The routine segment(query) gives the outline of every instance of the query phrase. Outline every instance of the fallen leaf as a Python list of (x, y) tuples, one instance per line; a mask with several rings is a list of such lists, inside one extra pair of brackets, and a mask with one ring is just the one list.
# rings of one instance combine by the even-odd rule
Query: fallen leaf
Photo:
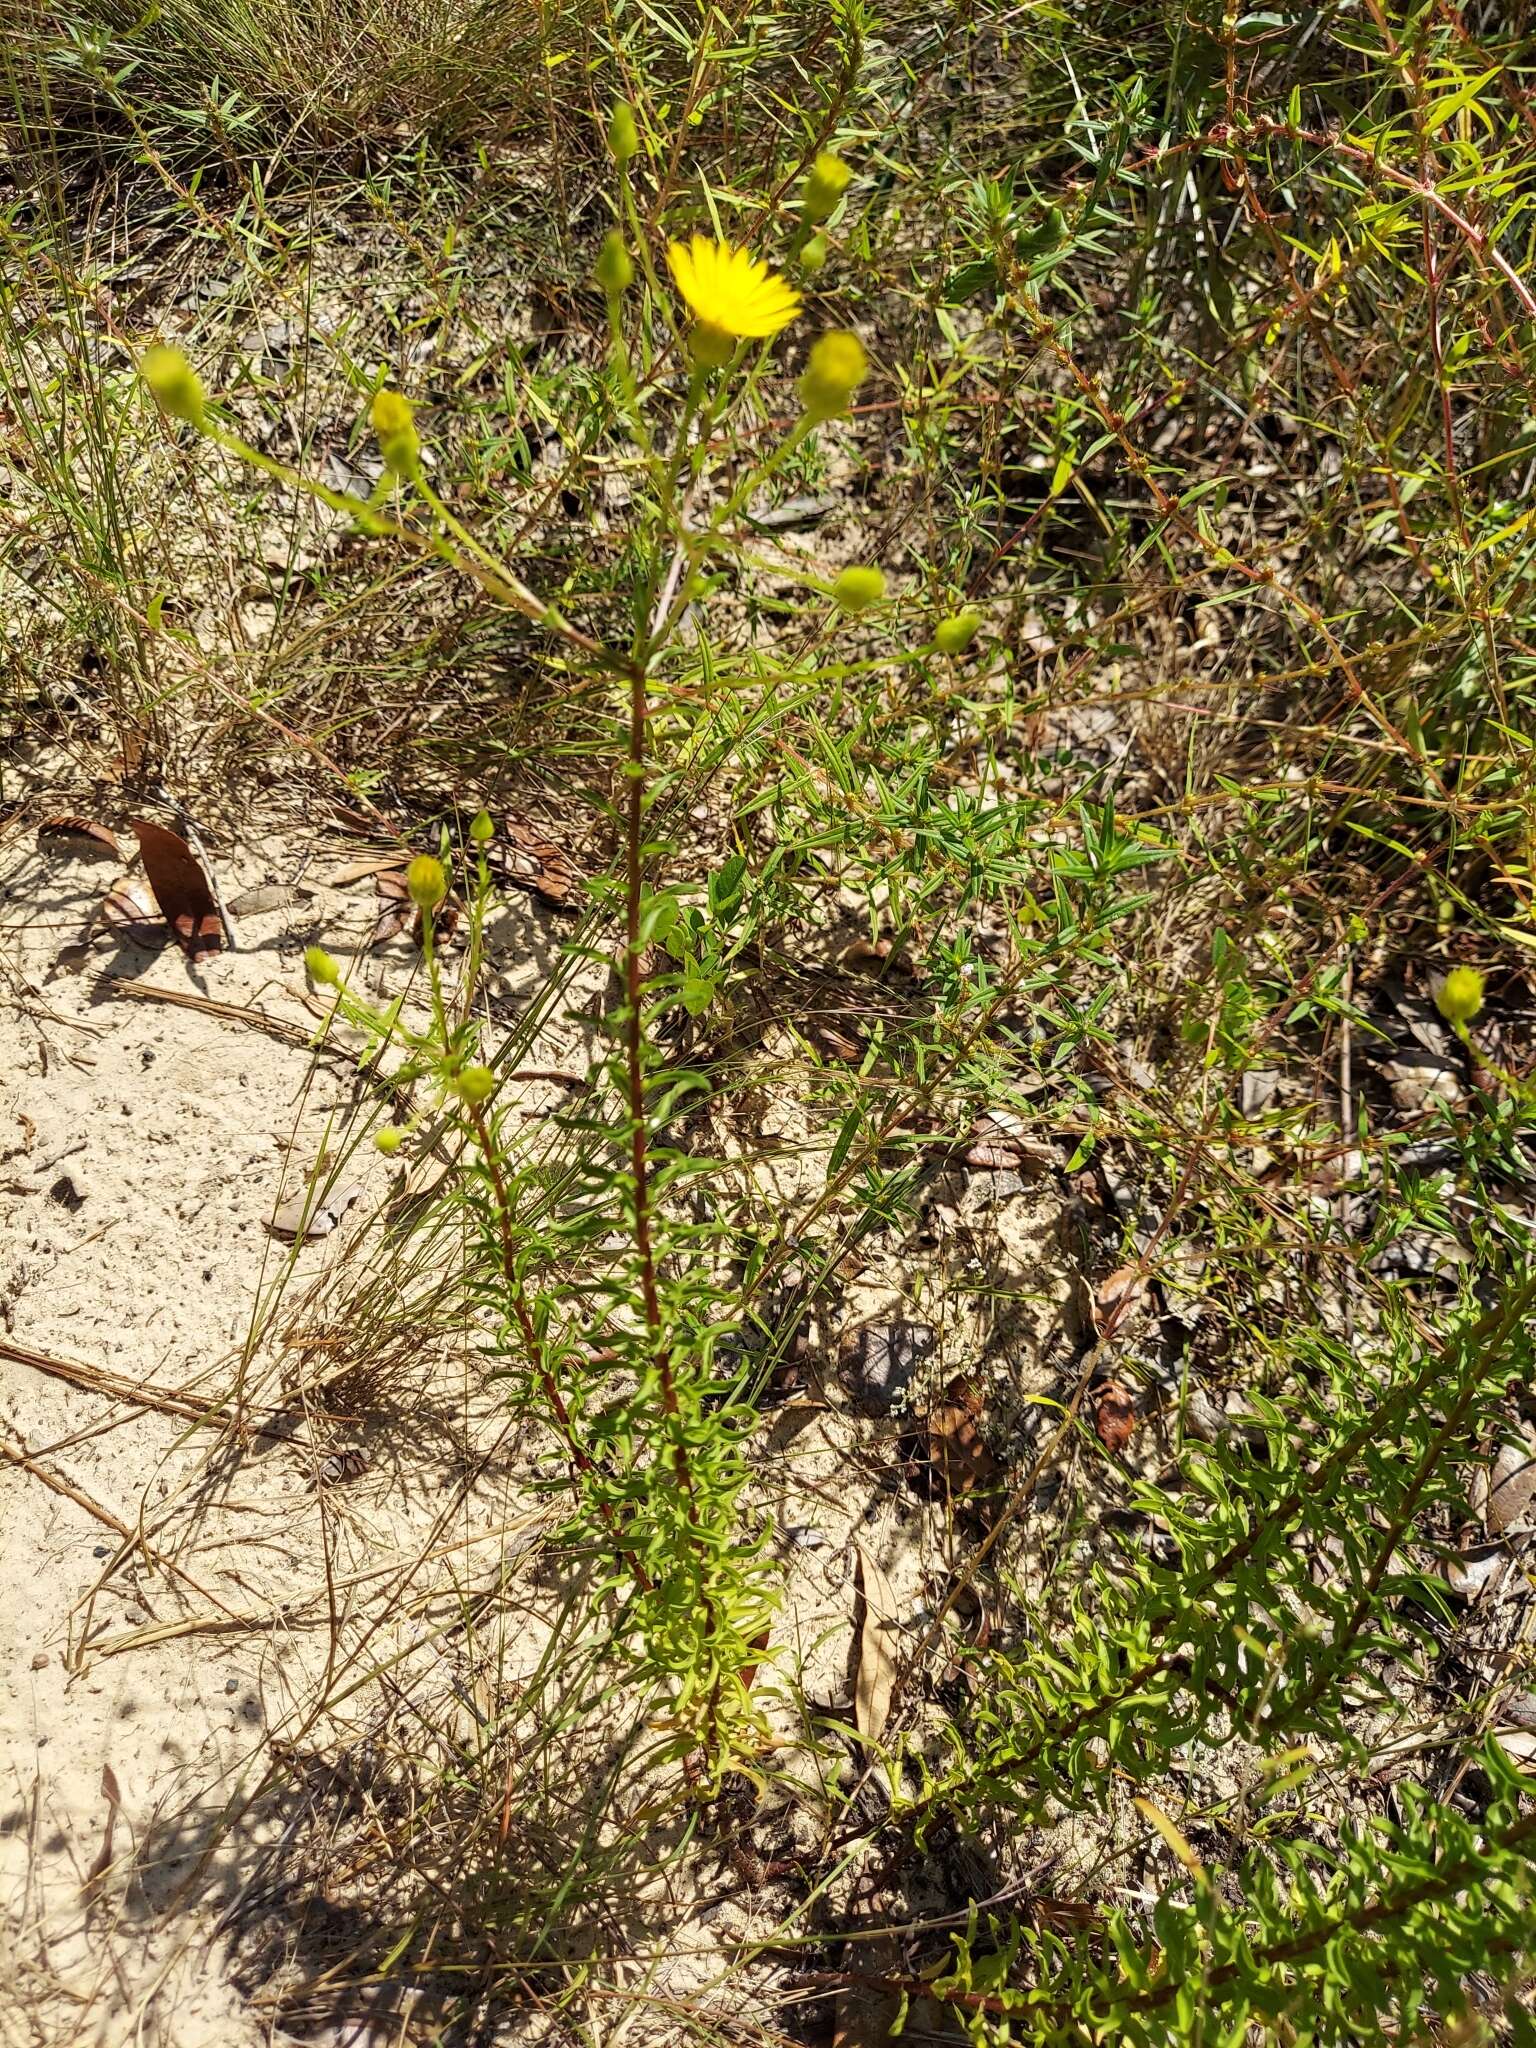
[(999, 1171), (1057, 1164), (1057, 1155), (1049, 1145), (1024, 1135), (1022, 1120), (1011, 1113), (999, 1110), (984, 1113), (975, 1120), (970, 1131), (963, 1163), (974, 1169)]
[(1093, 1319), (1100, 1336), (1107, 1338), (1113, 1335), (1146, 1295), (1148, 1283), (1146, 1273), (1137, 1262), (1116, 1268), (1100, 1285), (1093, 1301)]
[(888, 1721), (896, 1678), (895, 1635), (898, 1613), (894, 1591), (886, 1574), (860, 1543), (855, 1545), (863, 1607), (854, 1701), (855, 1724), (860, 1734), (872, 1742), (878, 1740)]
[(100, 923), (129, 943), (148, 948), (159, 947), (166, 937), (165, 923), (144, 881), (140, 878), (124, 876), (118, 879), (101, 903), (98, 914)]
[(942, 1399), (931, 1407), (927, 1421), (929, 1459), (945, 1493), (953, 1497), (993, 1488), (1001, 1476), (1001, 1467), (987, 1446), (978, 1427), (983, 1405), (980, 1391), (963, 1374), (950, 1381)]
[(306, 905), (314, 901), (314, 891), (293, 885), (267, 884), (253, 887), (231, 900), (229, 907), (233, 916), (256, 916), (287, 908)]
[(583, 875), (564, 850), (514, 815), (504, 819), (507, 849), (497, 849), (505, 879), (559, 909), (578, 909), (583, 899)]
[(39, 840), (55, 839), (65, 842), (73, 852), (83, 856), (94, 856), (103, 852), (122, 862), (123, 858), (121, 847), (114, 833), (106, 826), (93, 819), (75, 815), (62, 815), (44, 821), (38, 828)]
[(397, 867), (386, 872), (376, 872), (375, 891), (379, 907), (370, 944), (375, 947), (385, 944), (408, 928), (416, 914), (414, 905), (410, 901), (403, 867)]
[(1536, 1442), (1527, 1436), (1522, 1443), (1506, 1442), (1500, 1446), (1488, 1472), (1487, 1521), (1491, 1532), (1500, 1536), (1523, 1532), (1536, 1505)]
[(101, 1791), (108, 1804), (107, 1816), (101, 1846), (80, 1888), (83, 1901), (91, 1898), (103, 1877), (111, 1867), (114, 1836), (121, 1800), (120, 1788), (110, 1764), (103, 1764), (101, 1779)]
[(1122, 1384), (1110, 1380), (1099, 1391), (1095, 1414), (1095, 1429), (1100, 1441), (1110, 1454), (1118, 1454), (1125, 1449), (1136, 1429), (1138, 1416), (1135, 1399)]
[(363, 1189), (355, 1183), (350, 1183), (335, 1191), (312, 1199), (310, 1189), (303, 1188), (280, 1204), (269, 1221), (269, 1228), (273, 1234), (291, 1240), (311, 1241), (329, 1235), (338, 1225), (349, 1208), (362, 1197)]
[(398, 849), (391, 849), (348, 864), (327, 877), (329, 885), (335, 887), (345, 887), (357, 881), (379, 876), (387, 872), (397, 871), (403, 874), (403, 864)]
[(224, 941), (222, 921), (205, 873), (183, 837), (149, 821), (133, 820), (148, 884), (166, 922), (191, 961), (220, 949)]

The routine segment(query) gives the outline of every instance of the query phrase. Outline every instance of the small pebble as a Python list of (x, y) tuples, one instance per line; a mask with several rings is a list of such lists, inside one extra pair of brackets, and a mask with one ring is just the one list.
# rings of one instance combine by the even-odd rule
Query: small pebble
[(94, 1558), (99, 1559), (105, 1558), (110, 1554), (109, 1547), (104, 1545), (98, 1545), (93, 1547), (92, 1554)]
[(232, 1678), (226, 1681), (224, 1689), (226, 1695), (233, 1695), (238, 1691), (239, 1685), (239, 1680)]
[(31, 1670), (38, 1671), (44, 1669), (49, 1665), (50, 1659), (49, 1653), (45, 1651), (36, 1652), (31, 1661)]

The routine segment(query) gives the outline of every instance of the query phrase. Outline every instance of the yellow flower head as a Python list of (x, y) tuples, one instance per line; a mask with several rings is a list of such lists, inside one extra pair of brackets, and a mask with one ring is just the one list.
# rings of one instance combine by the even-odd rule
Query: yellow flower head
[(689, 245), (670, 243), (667, 260), (681, 295), (702, 326), (719, 334), (744, 339), (770, 338), (790, 323), (800, 310), (799, 294), (760, 260), (724, 241), (711, 241), (696, 234)]

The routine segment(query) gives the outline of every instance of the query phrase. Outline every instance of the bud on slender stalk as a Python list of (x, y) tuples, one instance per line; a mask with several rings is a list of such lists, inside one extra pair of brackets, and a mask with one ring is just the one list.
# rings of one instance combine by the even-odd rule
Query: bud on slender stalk
[(618, 101), (613, 107), (607, 130), (607, 141), (610, 152), (617, 166), (622, 169), (639, 150), (638, 127), (633, 109), (628, 102)]
[(817, 156), (808, 175), (802, 206), (803, 218), (809, 223), (818, 223), (828, 218), (835, 208), (851, 180), (852, 172), (847, 164), (830, 152), (823, 152)]
[(166, 414), (185, 421), (201, 432), (205, 422), (205, 396), (202, 384), (183, 351), (176, 347), (157, 345), (146, 350), (138, 362), (139, 375)]
[(862, 344), (854, 333), (843, 330), (833, 330), (821, 336), (813, 346), (807, 366), (800, 380), (799, 391), (806, 415), (814, 422), (824, 421), (846, 412), (854, 393), (867, 375), (867, 357)]
[(408, 895), (415, 906), (425, 914), (437, 909), (447, 895), (448, 886), (446, 873), (441, 862), (431, 855), (421, 855), (413, 859), (407, 868), (406, 881)]

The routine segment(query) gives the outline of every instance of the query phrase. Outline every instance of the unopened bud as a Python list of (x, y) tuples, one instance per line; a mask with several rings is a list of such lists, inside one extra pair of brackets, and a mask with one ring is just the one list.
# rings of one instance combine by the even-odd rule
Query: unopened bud
[(812, 347), (807, 367), (800, 380), (799, 391), (807, 416), (816, 423), (835, 417), (846, 411), (854, 393), (866, 377), (868, 366), (866, 353), (857, 335), (845, 330), (833, 330), (821, 336)]
[(616, 164), (622, 169), (639, 149), (638, 127), (633, 109), (628, 102), (620, 101), (614, 105), (608, 125), (607, 136), (608, 147)]
[(433, 856), (423, 855), (414, 858), (407, 867), (406, 880), (408, 896), (418, 909), (428, 913), (436, 909), (446, 896), (448, 887), (446, 872), (441, 862)]
[(886, 578), (877, 566), (850, 566), (841, 571), (835, 580), (832, 589), (834, 600), (842, 610), (851, 614), (861, 613), (880, 601), (885, 594)]
[(983, 623), (981, 615), (976, 611), (968, 609), (939, 621), (934, 632), (934, 643), (940, 652), (952, 656), (963, 654), (971, 645)]
[(633, 280), (634, 266), (622, 236), (616, 229), (604, 237), (595, 268), (596, 281), (607, 297), (614, 300), (625, 292)]
[(833, 153), (823, 152), (816, 157), (808, 176), (803, 201), (803, 216), (807, 222), (815, 223), (827, 219), (835, 208), (852, 178), (851, 168)]
[(1463, 966), (1454, 968), (1447, 974), (1435, 996), (1436, 1007), (1443, 1018), (1453, 1024), (1465, 1024), (1475, 1018), (1483, 1007), (1485, 991), (1485, 977), (1475, 968)]
[(414, 422), (413, 407), (403, 395), (393, 390), (381, 389), (373, 398), (370, 408), (370, 422), (386, 467), (391, 473), (407, 481), (414, 480), (420, 473), (420, 441)]
[(146, 350), (139, 361), (139, 375), (166, 414), (185, 421), (200, 431), (205, 424), (205, 396), (202, 384), (183, 351), (176, 347), (157, 345)]

